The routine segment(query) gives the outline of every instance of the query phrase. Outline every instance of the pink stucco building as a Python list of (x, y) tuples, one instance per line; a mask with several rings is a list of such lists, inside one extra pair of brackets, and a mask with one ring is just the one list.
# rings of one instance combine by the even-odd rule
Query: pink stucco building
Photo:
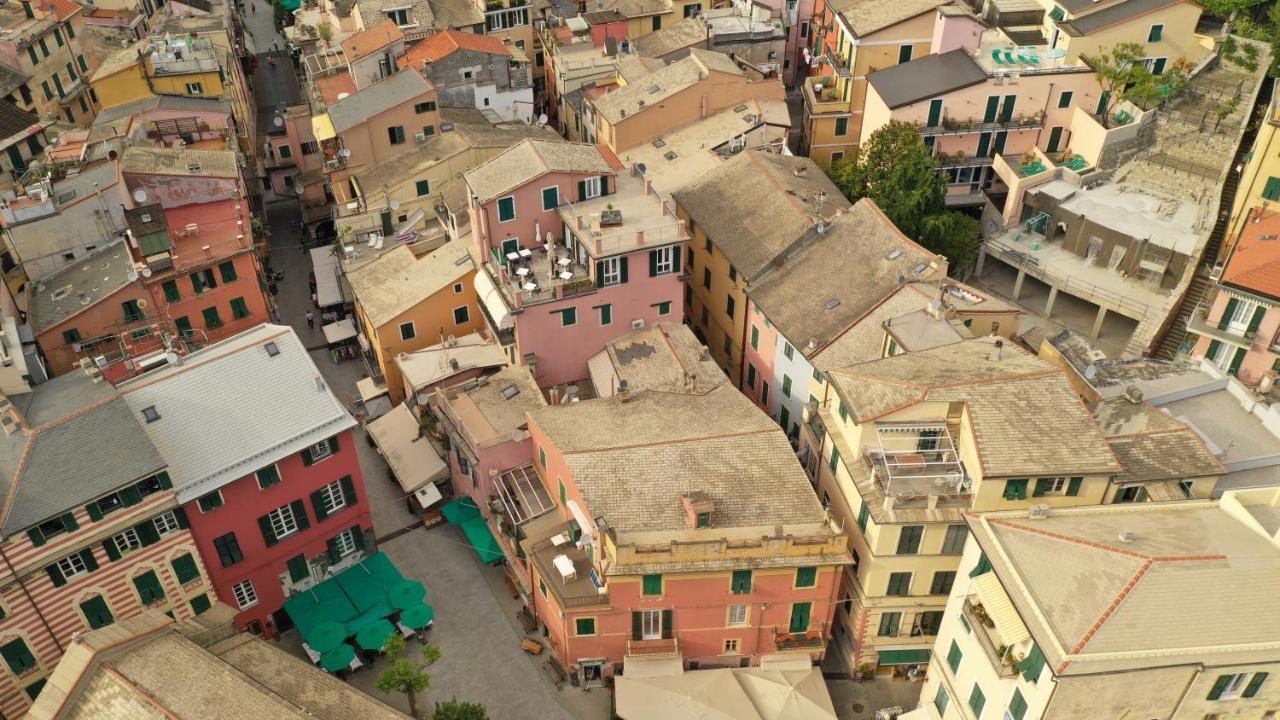
[(627, 171), (607, 147), (526, 139), (498, 156), (466, 173), (478, 287), (489, 325), (509, 352), (512, 362), (528, 365), (540, 388), (568, 384), (588, 378), (587, 361), (612, 340), (659, 320), (679, 317), (683, 310), (682, 260), (688, 237), (669, 200), (663, 197), (633, 168)]
[(1189, 323), (1189, 331), (1196, 336), (1191, 351), (1191, 356), (1204, 359), (1249, 385), (1256, 385), (1268, 378), (1267, 385), (1272, 384), (1280, 368), (1280, 249), (1275, 239), (1280, 230), (1280, 215), (1263, 207), (1252, 210), (1250, 222), (1245, 223), (1241, 234), (1229, 253), (1222, 269), (1215, 295), (1197, 307)]

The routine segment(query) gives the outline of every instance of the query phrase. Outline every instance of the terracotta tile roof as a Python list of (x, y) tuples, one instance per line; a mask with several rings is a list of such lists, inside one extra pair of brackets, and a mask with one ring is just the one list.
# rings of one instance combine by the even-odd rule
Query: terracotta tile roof
[(54, 14), (59, 21), (64, 21), (73, 15), (82, 10), (81, 6), (70, 0), (51, 0), (50, 5)]
[(344, 52), (349, 60), (356, 60), (404, 39), (404, 34), (392, 20), (387, 19), (360, 32), (354, 34), (343, 40), (341, 44)]
[(1228, 260), (1221, 279), (1221, 283), (1280, 299), (1280, 213), (1259, 210), (1254, 213), (1255, 221), (1247, 223)]
[(497, 37), (453, 30), (446, 30), (436, 34), (417, 44), (398, 61), (400, 68), (410, 67), (421, 68), (423, 61), (437, 62), (459, 49), (510, 57), (511, 52)]

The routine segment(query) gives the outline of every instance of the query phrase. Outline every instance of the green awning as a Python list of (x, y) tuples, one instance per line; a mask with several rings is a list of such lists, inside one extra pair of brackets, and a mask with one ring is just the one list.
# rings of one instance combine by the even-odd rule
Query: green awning
[(449, 523), (457, 525), (461, 525), (470, 520), (481, 517), (480, 511), (471, 498), (466, 495), (441, 507), (441, 512)]
[(370, 557), (365, 559), (361, 564), (368, 568), (375, 576), (377, 576), (387, 583), (389, 587), (397, 584), (405, 579), (399, 570), (385, 553), (380, 552)]
[(887, 650), (878, 652), (878, 664), (883, 666), (888, 665), (897, 665), (928, 664), (930, 657), (930, 650), (926, 649), (920, 649), (918, 650)]
[(459, 525), (466, 536), (469, 543), (477, 553), (483, 563), (488, 564), (493, 564), (501, 561), (504, 556), (501, 549), (484, 519), (477, 516)]
[(320, 583), (308, 590), (288, 598), (284, 604), (284, 608), (305, 640), (315, 626), (324, 622), (346, 623), (358, 615), (356, 608), (333, 579)]

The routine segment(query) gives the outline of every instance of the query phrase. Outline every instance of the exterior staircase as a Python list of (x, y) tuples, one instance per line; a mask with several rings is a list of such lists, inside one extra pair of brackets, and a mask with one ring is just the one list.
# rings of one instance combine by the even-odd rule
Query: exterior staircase
[(1155, 358), (1168, 360), (1174, 358), (1186, 337), (1189, 320), (1195, 308), (1210, 292), (1215, 282), (1210, 278), (1208, 269), (1202, 265), (1196, 268), (1194, 276), (1172, 323), (1154, 353)]

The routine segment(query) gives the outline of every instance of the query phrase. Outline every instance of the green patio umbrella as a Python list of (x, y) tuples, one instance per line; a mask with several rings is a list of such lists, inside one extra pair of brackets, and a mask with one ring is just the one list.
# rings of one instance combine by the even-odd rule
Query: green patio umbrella
[(368, 650), (381, 650), (385, 645), (388, 638), (396, 632), (395, 628), (386, 619), (380, 619), (371, 623), (360, 631), (356, 636), (356, 643), (362, 648)]
[(304, 636), (308, 644), (317, 653), (325, 653), (333, 650), (343, 643), (347, 634), (345, 628), (342, 624), (331, 621), (320, 621)]
[(392, 586), (388, 593), (388, 598), (393, 607), (400, 609), (407, 609), (421, 603), (426, 595), (426, 589), (422, 582), (417, 580), (405, 579)]
[(337, 648), (325, 653), (321, 656), (320, 663), (321, 668), (327, 671), (332, 672), (348, 669), (350, 664), (355, 658), (355, 650), (350, 644), (342, 643)]
[(411, 629), (418, 630), (424, 628), (433, 621), (434, 615), (434, 610), (432, 606), (421, 603), (404, 610), (400, 618), (400, 622)]

